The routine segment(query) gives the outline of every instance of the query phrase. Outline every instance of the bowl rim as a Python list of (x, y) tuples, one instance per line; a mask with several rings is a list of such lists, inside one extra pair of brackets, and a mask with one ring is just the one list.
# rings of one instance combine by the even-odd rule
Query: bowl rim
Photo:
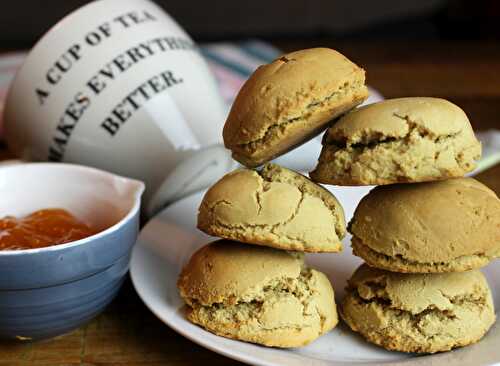
[(130, 184), (135, 185), (135, 191), (133, 194), (134, 203), (125, 216), (109, 227), (93, 235), (74, 241), (62, 244), (51, 245), (46, 247), (28, 249), (6, 250), (0, 250), (0, 257), (9, 256), (18, 256), (50, 252), (55, 252), (82, 245), (95, 240), (98, 240), (118, 230), (130, 222), (133, 217), (137, 214), (141, 206), (141, 197), (145, 189), (145, 185), (142, 181), (115, 174), (99, 169), (83, 165), (67, 163), (33, 162), (24, 163), (8, 165), (0, 168), (2, 171), (9, 170), (26, 169), (32, 167), (44, 167), (50, 169), (67, 169), (81, 171), (85, 174), (97, 175), (103, 176), (111, 180), (123, 180)]

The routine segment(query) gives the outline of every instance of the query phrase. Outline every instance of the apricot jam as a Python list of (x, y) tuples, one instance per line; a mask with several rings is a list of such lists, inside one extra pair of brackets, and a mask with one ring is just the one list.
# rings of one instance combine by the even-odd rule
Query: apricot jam
[(97, 232), (79, 220), (66, 210), (57, 208), (37, 210), (26, 217), (20, 219), (10, 216), (0, 219), (0, 250), (17, 250), (39, 248), (75, 241), (95, 234)]

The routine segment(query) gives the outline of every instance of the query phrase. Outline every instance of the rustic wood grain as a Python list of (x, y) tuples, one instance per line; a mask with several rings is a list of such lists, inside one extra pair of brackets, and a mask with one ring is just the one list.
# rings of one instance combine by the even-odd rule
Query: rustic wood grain
[[(369, 83), (387, 97), (412, 96), (440, 96), (451, 100), (459, 105), (467, 112), (475, 129), (480, 130), (500, 127), (500, 48), (497, 43), (472, 42), (438, 43), (349, 43), (330, 40), (300, 42), (294, 41), (276, 43), (285, 51), (318, 46), (325, 46), (339, 49), (366, 69)], [(142, 303), (128, 280), (115, 300), (106, 311), (87, 325), (69, 334), (50, 340), (31, 343), (0, 342), (0, 366), (154, 366), (177, 365), (234, 365), (239, 363), (202, 348), (177, 334), (159, 321)], [(479, 179), (500, 194), (500, 164), (479, 175)], [(10, 158), (4, 147), (0, 146), (0, 159)]]

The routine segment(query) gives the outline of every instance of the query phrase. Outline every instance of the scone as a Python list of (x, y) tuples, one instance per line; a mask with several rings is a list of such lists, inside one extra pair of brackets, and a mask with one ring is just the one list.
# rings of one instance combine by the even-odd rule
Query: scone
[(225, 146), (232, 151), (233, 158), (248, 167), (255, 167), (267, 162), (301, 144), (318, 134), (327, 127), (328, 122), (363, 102), (368, 96), (368, 91), (365, 85), (365, 71), (336, 51), (325, 48), (315, 48), (290, 53), (280, 57), (269, 64), (260, 66), (246, 82), (235, 99), (224, 127), (223, 134)]
[(388, 100), (362, 107), (345, 115), (326, 132), (323, 141), (323, 148), (316, 168), (310, 175), (313, 180), (321, 183), (343, 185), (378, 185), (408, 182), (417, 182), (439, 180), (461, 176), (473, 170), (481, 154), (481, 146), (474, 134), (467, 116), (459, 107), (444, 99), (421, 97), (413, 97)]
[(477, 342), (482, 338), (495, 321), (495, 315), (491, 292), (486, 280), (480, 271), (476, 270), (467, 272), (438, 274), (400, 274), (372, 268), (364, 263), (348, 282), (348, 286), (341, 310), (341, 316), (351, 329), (358, 332), (370, 342), (390, 350), (406, 352), (431, 353), (446, 351)]
[(305, 266), (303, 254), (221, 240), (207, 245), (198, 250), (183, 269), (178, 281), (178, 286), (181, 296), (187, 304), (187, 319), (220, 336), (276, 347), (297, 347), (305, 345), (332, 329), (338, 323), (338, 319), (332, 286), (324, 274)]
[(241, 169), (229, 173), (211, 187), (205, 195), (199, 208), (198, 219), (198, 228), (211, 235), (258, 245), (263, 245), (281, 249), (311, 252), (338, 252), (342, 250), (341, 240), (346, 234), (344, 212), (336, 198), (328, 191), (298, 173), (274, 164), (268, 164), (260, 171)]
[(459, 178), (444, 181), (410, 184), (401, 184), (376, 187), (361, 200), (348, 227), (353, 236), (352, 241), (353, 253), (362, 258), (371, 266), (397, 272), (419, 273), (464, 271), (481, 267), (500, 256), (500, 201), (494, 192), (481, 183), (472, 178)]

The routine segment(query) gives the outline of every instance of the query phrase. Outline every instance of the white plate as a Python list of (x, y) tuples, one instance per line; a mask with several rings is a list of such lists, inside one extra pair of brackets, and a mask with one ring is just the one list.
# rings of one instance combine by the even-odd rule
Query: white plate
[[(138, 242), (133, 251), (130, 270), (133, 283), (139, 295), (152, 312), (165, 323), (184, 336), (205, 347), (229, 357), (248, 363), (258, 365), (287, 365), (291, 366), (314, 365), (382, 364), (386, 363), (406, 365), (445, 365), (450, 364), (471, 365), (500, 365), (500, 327), (497, 322), (483, 340), (477, 344), (450, 352), (429, 356), (417, 357), (399, 352), (389, 352), (368, 343), (341, 324), (332, 331), (305, 347), (287, 350), (270, 348), (232, 340), (214, 335), (190, 323), (184, 318), (182, 304), (176, 286), (176, 280), (182, 267), (197, 248), (209, 242), (211, 238), (199, 232), (195, 227), (197, 210), (204, 192), (200, 192), (183, 199), (170, 206), (149, 222), (141, 232)], [(307, 256), (308, 264), (326, 273), (334, 286), (337, 304), (342, 298), (346, 281), (361, 261), (350, 253), (349, 238), (345, 238), (343, 254), (316, 254)], [(332, 187), (332, 191), (345, 207), (347, 220), (351, 217), (355, 207), (362, 196), (368, 192), (369, 188), (345, 187)], [(493, 290), (495, 306), (500, 310), (500, 266), (498, 261), (489, 265), (484, 271)]]

